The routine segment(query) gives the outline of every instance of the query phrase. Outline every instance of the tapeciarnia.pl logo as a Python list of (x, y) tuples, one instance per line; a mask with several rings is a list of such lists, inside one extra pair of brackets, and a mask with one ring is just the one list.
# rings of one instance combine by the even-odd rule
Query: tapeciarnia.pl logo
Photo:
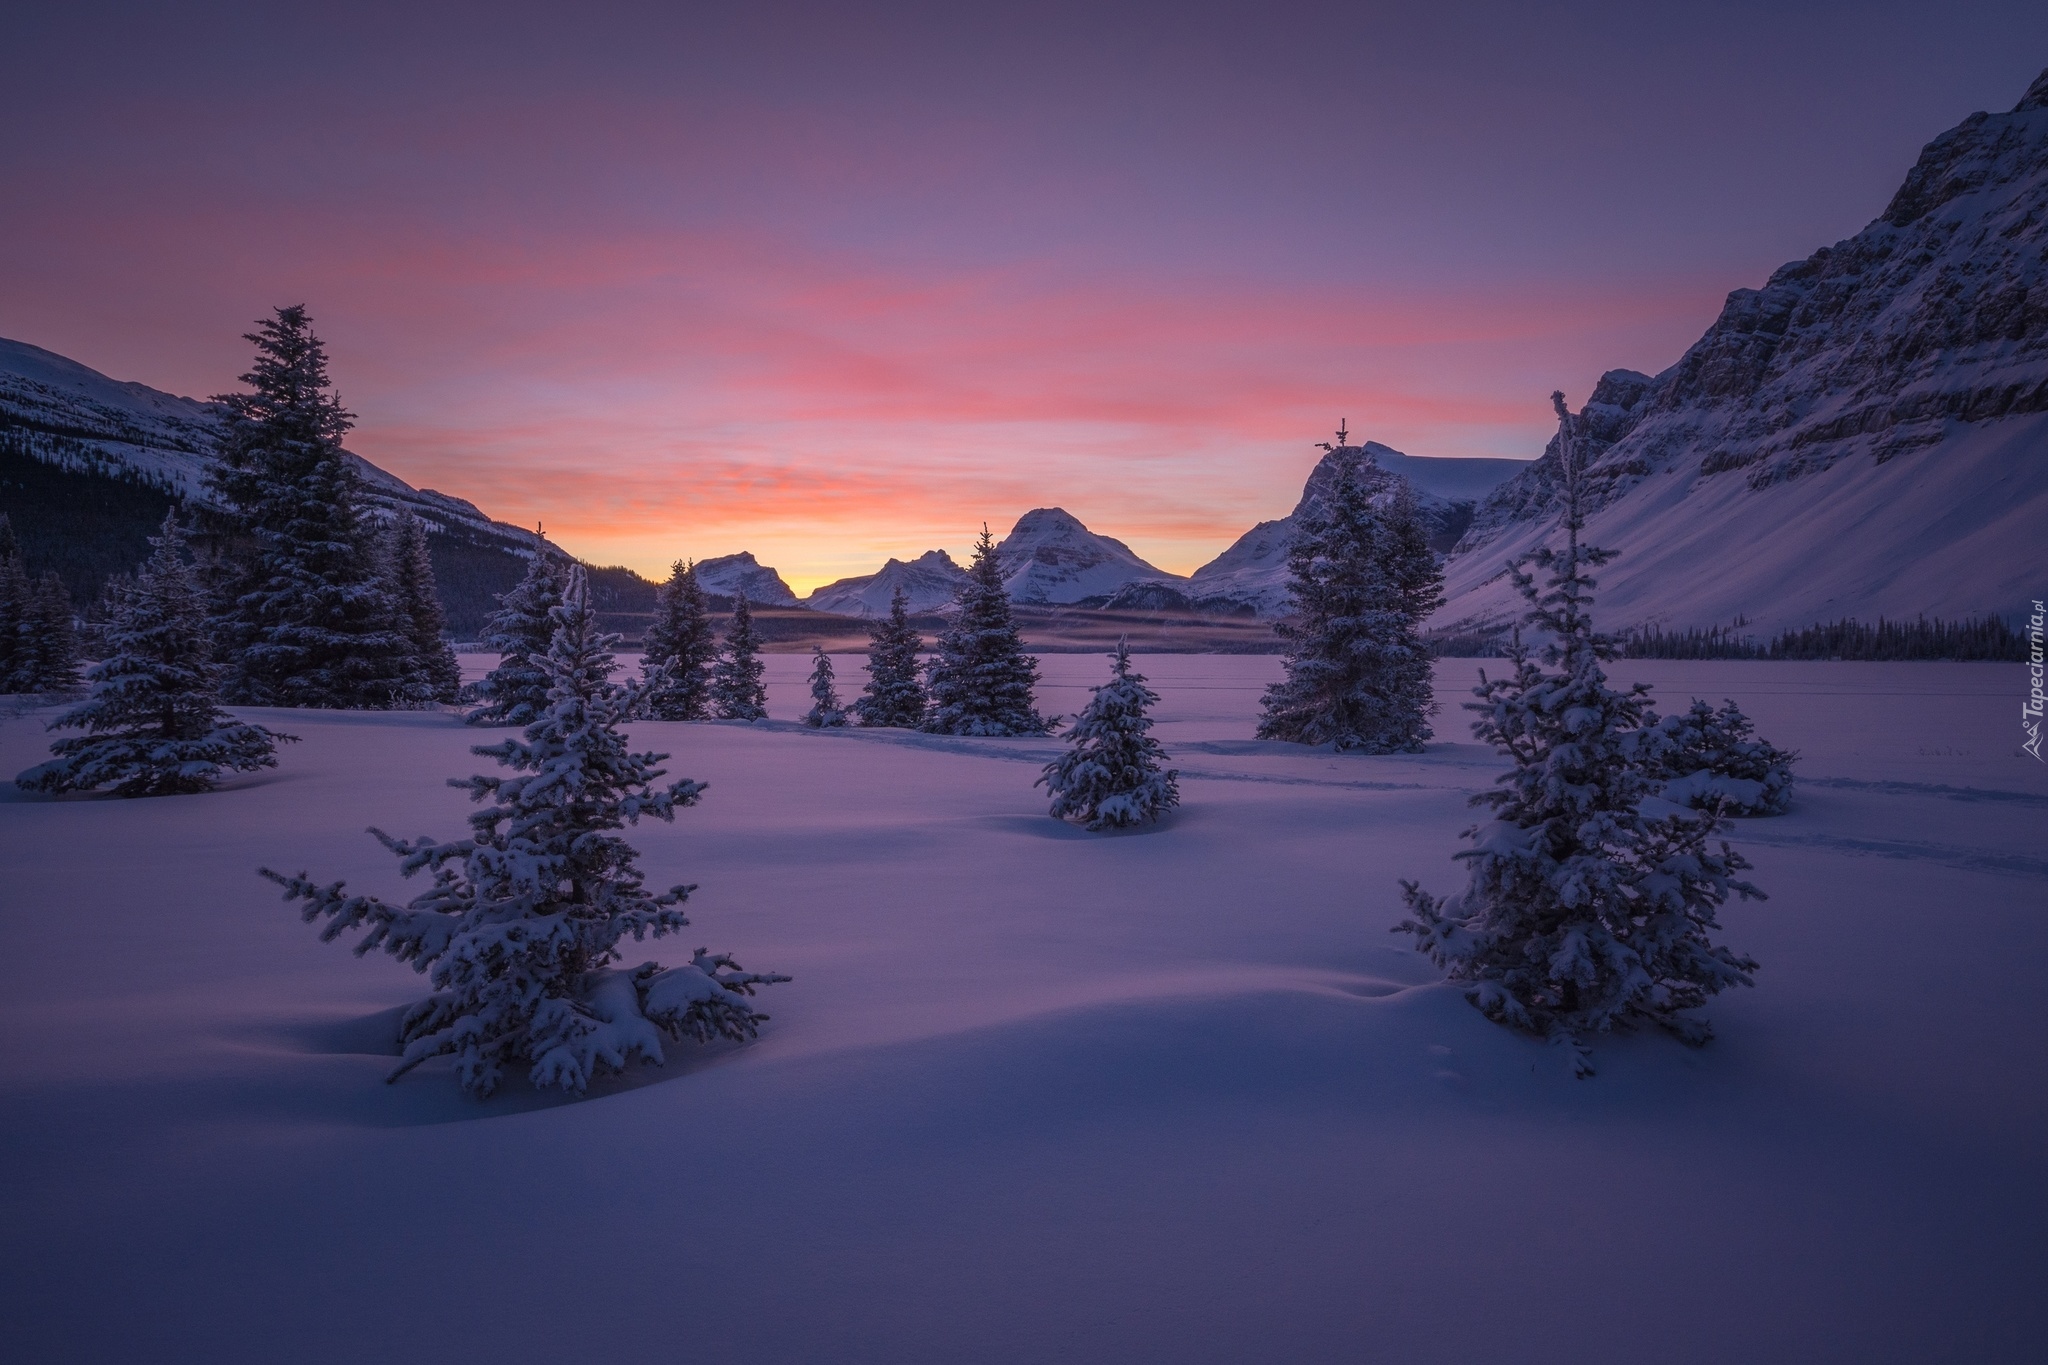
[(2023, 728), (2027, 736), (2022, 748), (2037, 760), (2045, 762), (2041, 750), (2042, 737), (2041, 730), (2044, 707), (2044, 618), (2048, 618), (2048, 609), (2042, 600), (2037, 599), (2032, 602), (2033, 609), (2028, 629), (2030, 688), (2028, 699), (2023, 705)]

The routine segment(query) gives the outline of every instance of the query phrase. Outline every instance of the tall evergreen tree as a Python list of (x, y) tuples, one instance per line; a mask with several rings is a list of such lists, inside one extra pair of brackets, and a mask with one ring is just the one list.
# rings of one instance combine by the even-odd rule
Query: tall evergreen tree
[(1585, 1035), (1651, 1021), (1695, 1047), (1712, 1037), (1708, 1023), (1687, 1013), (1727, 986), (1750, 985), (1758, 963), (1710, 942), (1718, 907), (1732, 894), (1747, 898), (1762, 894), (1733, 875), (1749, 865), (1725, 843), (1707, 847), (1718, 825), (1713, 813), (1675, 812), (1653, 817), (1639, 807), (1650, 789), (1647, 687), (1621, 692), (1609, 687), (1601, 663), (1615, 657), (1615, 641), (1595, 632), (1590, 615), (1594, 569), (1612, 553), (1581, 545), (1581, 447), (1561, 394), (1552, 396), (1560, 418), (1559, 465), (1565, 492), (1565, 549), (1539, 551), (1530, 561), (1548, 574), (1545, 592), (1521, 563), (1509, 566), (1528, 609), (1523, 623), (1547, 637), (1539, 664), (1515, 633), (1506, 676), (1480, 678), (1474, 732), (1513, 762), (1494, 790), (1474, 797), (1494, 818), (1465, 832), (1475, 846), (1456, 855), (1471, 867), (1463, 895), (1439, 899), (1403, 881), (1409, 917), (1399, 925), (1490, 1019), (1573, 1043), (1582, 1075), (1591, 1073), (1582, 1042)]
[(957, 614), (938, 639), (927, 682), (930, 701), (923, 728), (932, 733), (991, 736), (1044, 734), (1056, 724), (1034, 710), (1034, 689), (1038, 678), (1037, 659), (1025, 654), (1003, 580), (992, 537), (984, 525), (966, 580), (956, 596)]
[(78, 684), (78, 637), (75, 614), (68, 590), (55, 572), (46, 570), (39, 579), (31, 577), (17, 536), (5, 514), (0, 514), (0, 692), (35, 693), (66, 690)]
[(1333, 475), (1325, 495), (1302, 510), (1288, 555), (1295, 617), (1277, 627), (1288, 643), (1285, 679), (1267, 689), (1258, 736), (1367, 753), (1420, 752), (1431, 732), (1426, 719), (1434, 710), (1431, 654), (1419, 635), (1422, 622), (1441, 601), (1441, 575), (1405, 481), (1376, 498), (1364, 463), (1371, 457), (1355, 446), (1332, 449)]
[(57, 573), (46, 570), (34, 586), (28, 613), (28, 654), (25, 671), (29, 685), (21, 690), (44, 692), (67, 690), (79, 685), (77, 617), (68, 590)]
[(1148, 734), (1153, 723), (1148, 713), (1159, 699), (1131, 667), (1127, 640), (1120, 639), (1112, 658), (1112, 678), (1097, 689), (1067, 735), (1068, 749), (1045, 769), (1035, 785), (1045, 785), (1052, 797), (1050, 812), (1055, 818), (1082, 820), (1091, 831), (1148, 823), (1179, 802), (1176, 770), (1163, 769), (1164, 749)]
[(460, 665), (446, 636), (446, 616), (438, 593), (424, 525), (410, 510), (401, 509), (389, 527), (385, 562), (387, 594), (396, 626), (407, 644), (407, 695), (414, 704), (452, 703), (458, 699), (461, 686)]
[(359, 478), (341, 443), (353, 420), (330, 389), (326, 356), (303, 306), (281, 307), (246, 338), (257, 346), (257, 362), (242, 378), (250, 391), (218, 396), (225, 417), (212, 490), (229, 515), (236, 549), (215, 631), (225, 650), (224, 695), (231, 701), (253, 704), (337, 708), (380, 708), (405, 703), (406, 641), (394, 626), (379, 571), (375, 528), (360, 506)]
[(56, 759), (21, 773), (16, 782), (23, 788), (52, 793), (113, 787), (117, 795), (133, 798), (210, 790), (223, 770), (250, 771), (275, 765), (274, 744), (292, 738), (235, 720), (219, 708), (216, 690), (217, 668), (209, 661), (206, 609), (184, 555), (183, 534), (173, 514), (167, 516), (151, 556), (122, 595), (106, 632), (104, 658), (90, 670), (91, 698), (53, 722), (51, 728), (81, 729), (87, 734), (60, 739), (51, 746)]
[(36, 595), (34, 585), (27, 572), (17, 537), (5, 515), (0, 513), (0, 692), (16, 693), (36, 691)]
[(907, 596), (900, 586), (893, 592), (889, 616), (871, 625), (867, 667), (870, 678), (861, 695), (850, 707), (862, 725), (918, 728), (924, 721), (928, 701), (921, 677), (922, 637), (908, 621)]
[(847, 723), (846, 713), (836, 692), (836, 681), (831, 657), (819, 646), (814, 646), (814, 667), (809, 681), (813, 705), (803, 718), (805, 724), (817, 728), (844, 727)]
[(660, 1064), (664, 1039), (752, 1038), (766, 1017), (748, 1002), (757, 987), (790, 978), (742, 971), (730, 957), (698, 951), (689, 964), (665, 970), (652, 961), (630, 971), (614, 968), (624, 938), (664, 937), (689, 925), (681, 907), (693, 886), (649, 894), (633, 847), (615, 832), (645, 816), (671, 822), (675, 809), (695, 804), (704, 785), (686, 779), (657, 788), (663, 754), (629, 752), (618, 725), (638, 706), (637, 689), (609, 683), (617, 637), (597, 632), (582, 569), (576, 568), (553, 615), (557, 633), (540, 663), (550, 682), (548, 709), (515, 739), (473, 749), (513, 772), (450, 780), (486, 806), (470, 816), (471, 837), (449, 842), (374, 835), (400, 859), (404, 874), (430, 870), (434, 885), (403, 907), (263, 868), (311, 923), (325, 918), (324, 941), (361, 928), (357, 954), (380, 949), (430, 975), (436, 993), (404, 1014), (399, 1033), (404, 1053), (391, 1081), (430, 1058), (453, 1055), (460, 1085), (481, 1096), (494, 1092), (510, 1068), (524, 1067), (531, 1083), (581, 1093), (596, 1076), (625, 1069), (635, 1057)]
[(643, 640), (643, 698), (648, 716), (662, 721), (700, 721), (710, 714), (711, 669), (719, 653), (705, 594), (690, 562), (675, 561), (670, 578), (657, 589), (654, 619)]
[(523, 726), (531, 723), (546, 711), (551, 681), (543, 661), (551, 646), (554, 609), (562, 604), (563, 572), (542, 546), (537, 546), (523, 579), (499, 598), (500, 607), (487, 624), (484, 643), (501, 655), (500, 662), (476, 686), (484, 703), (466, 717), (469, 724)]
[(751, 612), (747, 597), (743, 591), (736, 596), (731, 623), (726, 636), (723, 651), (714, 663), (710, 684), (711, 705), (717, 718), (755, 721), (767, 718), (764, 666), (759, 656), (759, 640), (753, 628)]

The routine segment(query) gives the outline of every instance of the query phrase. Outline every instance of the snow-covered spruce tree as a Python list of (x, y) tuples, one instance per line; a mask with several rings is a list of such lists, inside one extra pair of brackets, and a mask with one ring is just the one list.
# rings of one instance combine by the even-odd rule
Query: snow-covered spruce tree
[(819, 646), (814, 646), (814, 667), (809, 681), (813, 705), (803, 718), (805, 724), (815, 728), (829, 728), (844, 727), (847, 723), (846, 713), (836, 692), (834, 669), (830, 656)]
[(1148, 823), (1179, 802), (1176, 770), (1162, 769), (1163, 749), (1149, 734), (1152, 722), (1147, 712), (1159, 699), (1145, 684), (1145, 678), (1131, 669), (1127, 641), (1121, 639), (1114, 654), (1111, 679), (1097, 689), (1067, 735), (1068, 747), (1034, 785), (1045, 785), (1052, 797), (1050, 812), (1055, 818), (1082, 820), (1091, 831)]
[(563, 572), (543, 547), (538, 545), (521, 581), (499, 597), (500, 607), (487, 622), (484, 644), (501, 654), (500, 662), (476, 685), (483, 704), (466, 716), (468, 724), (522, 726), (532, 723), (547, 709), (551, 680), (543, 661), (550, 648), (554, 627), (552, 612), (562, 603)]
[(1717, 711), (1705, 700), (1695, 699), (1687, 713), (1664, 718), (1653, 727), (1652, 760), (1656, 775), (1664, 779), (1662, 797), (1676, 803), (1731, 816), (1771, 816), (1783, 814), (1790, 809), (1796, 751), (1783, 750), (1755, 736), (1752, 723), (1731, 698)]
[(1750, 984), (1758, 963), (1708, 941), (1727, 896), (1762, 896), (1733, 874), (1749, 865), (1724, 842), (1712, 851), (1715, 816), (1669, 808), (1658, 814), (1641, 809), (1652, 783), (1645, 764), (1648, 688), (1609, 688), (1601, 662), (1614, 657), (1614, 643), (1595, 632), (1589, 613), (1595, 569), (1611, 552), (1581, 546), (1579, 445), (1561, 395), (1553, 396), (1561, 421), (1560, 463), (1565, 492), (1566, 547), (1530, 557), (1549, 579), (1542, 593), (1521, 563), (1509, 567), (1528, 608), (1523, 622), (1548, 637), (1539, 664), (1515, 633), (1507, 675), (1480, 679), (1474, 732), (1513, 762), (1494, 790), (1473, 799), (1492, 809), (1493, 820), (1465, 831), (1475, 846), (1456, 855), (1470, 865), (1470, 882), (1462, 895), (1439, 899), (1403, 881), (1409, 917), (1396, 927), (1465, 989), (1466, 998), (1496, 1022), (1572, 1043), (1581, 1075), (1590, 1074), (1584, 1036), (1651, 1021), (1695, 1047), (1712, 1037), (1708, 1022), (1686, 1013), (1726, 987)]
[(1037, 660), (1024, 652), (1003, 579), (992, 536), (984, 525), (966, 579), (956, 596), (957, 614), (939, 636), (929, 669), (927, 688), (930, 702), (922, 728), (931, 733), (983, 736), (1035, 735), (1051, 732), (1055, 723), (1035, 711), (1033, 691), (1038, 678)]
[(263, 869), (332, 941), (353, 927), (365, 931), (354, 947), (358, 956), (380, 949), (430, 975), (436, 993), (404, 1014), (399, 1033), (404, 1055), (391, 1080), (433, 1057), (453, 1056), (460, 1084), (481, 1096), (494, 1092), (510, 1068), (524, 1068), (532, 1084), (582, 1092), (593, 1078), (639, 1059), (663, 1062), (662, 1039), (752, 1038), (765, 1018), (748, 1002), (757, 987), (790, 978), (742, 971), (729, 957), (698, 950), (691, 963), (665, 970), (652, 961), (630, 971), (615, 968), (624, 938), (662, 937), (688, 926), (681, 908), (692, 886), (649, 894), (633, 846), (615, 832), (645, 816), (670, 821), (676, 808), (695, 804), (704, 786), (684, 779), (659, 788), (661, 753), (630, 753), (618, 726), (637, 704), (637, 688), (609, 683), (617, 637), (596, 632), (583, 571), (576, 568), (554, 617), (557, 634), (540, 662), (550, 681), (548, 709), (517, 738), (473, 750), (512, 770), (512, 775), (450, 780), (486, 805), (471, 816), (472, 837), (443, 843), (424, 837), (405, 841), (371, 830), (399, 858), (405, 875), (428, 870), (434, 884), (404, 906)]
[(918, 728), (924, 721), (928, 701), (921, 678), (922, 667), (919, 655), (923, 645), (922, 637), (908, 621), (907, 596), (899, 586), (893, 593), (889, 615), (871, 626), (867, 668), (870, 680), (851, 708), (861, 725)]
[(719, 647), (710, 619), (707, 600), (690, 562), (675, 561), (670, 579), (657, 589), (655, 616), (643, 640), (643, 703), (649, 718), (672, 721), (696, 721), (710, 715), (710, 672)]
[(725, 638), (724, 647), (712, 668), (710, 684), (711, 705), (717, 718), (755, 721), (767, 718), (764, 666), (759, 657), (759, 640), (753, 628), (751, 612), (747, 597), (743, 591), (736, 596), (731, 623)]
[(381, 708), (406, 704), (408, 644), (394, 624), (379, 565), (378, 528), (360, 506), (359, 478), (341, 443), (353, 420), (330, 389), (325, 354), (303, 306), (283, 307), (245, 338), (257, 346), (256, 364), (242, 379), (250, 391), (216, 397), (225, 412), (212, 488), (228, 519), (232, 553), (214, 628), (225, 666), (222, 695), (233, 703), (328, 708)]
[(408, 701), (421, 706), (457, 701), (461, 686), (460, 666), (446, 635), (446, 618), (438, 593), (424, 525), (413, 513), (402, 508), (389, 526), (385, 560), (386, 590), (396, 626), (406, 643)]
[(1365, 471), (1366, 452), (1342, 445), (1333, 450), (1334, 476), (1325, 495), (1302, 510), (1288, 555), (1294, 617), (1277, 628), (1288, 643), (1285, 679), (1267, 689), (1257, 736), (1365, 753), (1419, 752), (1432, 733), (1426, 718), (1435, 710), (1431, 654), (1419, 635), (1422, 621), (1441, 603), (1441, 575), (1405, 482), (1376, 499)]
[(91, 697), (53, 722), (51, 728), (82, 729), (88, 733), (59, 739), (51, 746), (56, 759), (21, 773), (16, 782), (24, 789), (54, 793), (112, 787), (118, 796), (133, 797), (200, 792), (211, 789), (223, 770), (248, 771), (275, 766), (274, 743), (292, 738), (235, 719), (219, 708), (216, 687), (217, 668), (209, 661), (205, 601), (185, 560), (183, 534), (172, 513), (152, 542), (154, 552), (121, 596), (105, 632), (105, 657), (89, 671)]

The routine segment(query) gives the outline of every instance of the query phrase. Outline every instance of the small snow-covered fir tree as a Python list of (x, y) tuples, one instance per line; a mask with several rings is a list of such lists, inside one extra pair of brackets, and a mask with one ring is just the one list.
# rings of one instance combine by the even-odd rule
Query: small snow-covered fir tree
[(1127, 641), (1121, 639), (1114, 654), (1111, 680), (1097, 688), (1068, 733), (1066, 752), (1046, 767), (1035, 785), (1045, 785), (1052, 797), (1050, 812), (1055, 818), (1081, 820), (1092, 831), (1150, 823), (1179, 802), (1176, 770), (1163, 769), (1164, 749), (1148, 734), (1153, 723), (1147, 713), (1159, 698), (1131, 667)]
[(484, 703), (465, 718), (469, 724), (523, 726), (535, 721), (547, 708), (551, 678), (543, 661), (550, 649), (554, 627), (552, 612), (562, 603), (563, 572), (542, 545), (537, 548), (521, 581), (499, 598), (500, 608), (487, 622), (484, 644), (501, 654), (500, 662), (476, 686)]
[(1730, 816), (1775, 816), (1789, 811), (1793, 785), (1792, 767), (1799, 755), (1755, 736), (1752, 723), (1731, 698), (1717, 711), (1705, 700), (1695, 699), (1687, 713), (1665, 718), (1654, 726), (1653, 762), (1656, 774), (1666, 780), (1661, 795), (1669, 801)]
[(813, 704), (803, 718), (805, 724), (815, 728), (844, 727), (847, 723), (846, 713), (836, 692), (834, 668), (830, 656), (819, 646), (814, 646), (814, 667), (809, 681)]
[(924, 721), (928, 701), (921, 678), (922, 637), (908, 620), (906, 595), (900, 586), (893, 592), (889, 616), (871, 625), (867, 668), (870, 680), (851, 708), (861, 725), (918, 728)]
[(1288, 642), (1285, 678), (1267, 689), (1257, 736), (1365, 753), (1419, 752), (1432, 733), (1426, 718), (1435, 711), (1431, 654), (1419, 635), (1422, 621), (1441, 603), (1441, 576), (1405, 480), (1377, 498), (1366, 474), (1367, 452), (1341, 444), (1330, 451), (1334, 474), (1323, 497), (1311, 501), (1300, 513), (1288, 556), (1294, 617), (1276, 628)]
[(120, 597), (105, 633), (105, 657), (89, 670), (90, 699), (57, 719), (50, 727), (87, 731), (52, 743), (55, 759), (21, 773), (16, 782), (25, 789), (51, 793), (112, 787), (118, 796), (135, 797), (201, 792), (211, 789), (223, 771), (248, 771), (275, 766), (274, 743), (292, 738), (238, 721), (219, 708), (216, 687), (217, 669), (209, 660), (205, 601), (185, 560), (183, 536), (174, 513), (166, 517), (152, 555)]
[(1524, 566), (1510, 565), (1513, 581), (1529, 607), (1523, 622), (1548, 637), (1539, 664), (1516, 633), (1506, 676), (1480, 676), (1474, 732), (1513, 762), (1494, 789), (1473, 799), (1492, 809), (1493, 820), (1466, 831), (1470, 880), (1463, 894), (1439, 899), (1403, 881), (1409, 916), (1399, 926), (1492, 1020), (1573, 1044), (1581, 1074), (1590, 1074), (1584, 1036), (1651, 1021), (1694, 1046), (1712, 1037), (1707, 1022), (1687, 1013), (1724, 988), (1750, 984), (1758, 963), (1708, 940), (1727, 896), (1760, 897), (1762, 893), (1733, 875), (1749, 865), (1724, 842), (1710, 849), (1716, 817), (1645, 800), (1650, 794), (1647, 688), (1611, 689), (1600, 663), (1615, 656), (1613, 642), (1592, 628), (1592, 571), (1612, 553), (1581, 545), (1580, 459), (1574, 424), (1561, 395), (1553, 395), (1561, 426), (1558, 457), (1565, 490), (1566, 547), (1531, 556), (1549, 580), (1542, 593)]
[(424, 524), (409, 510), (401, 509), (388, 528), (385, 565), (386, 591), (397, 629), (406, 643), (407, 699), (414, 705), (456, 702), (461, 688), (460, 666), (446, 635), (446, 618), (438, 593)]
[(404, 1055), (391, 1081), (428, 1059), (452, 1055), (460, 1084), (480, 1096), (492, 1094), (510, 1070), (523, 1068), (533, 1085), (582, 1092), (593, 1078), (640, 1060), (663, 1062), (663, 1039), (752, 1038), (765, 1018), (748, 1001), (757, 987), (790, 978), (742, 971), (729, 957), (698, 950), (690, 963), (665, 970), (653, 961), (631, 970), (615, 968), (624, 938), (664, 937), (689, 925), (681, 908), (693, 886), (649, 894), (632, 845), (615, 832), (647, 815), (664, 821), (699, 799), (703, 785), (686, 779), (658, 787), (662, 754), (629, 752), (618, 726), (637, 705), (636, 688), (610, 684), (616, 638), (596, 631), (582, 569), (576, 568), (554, 616), (557, 634), (540, 663), (550, 680), (548, 709), (517, 738), (473, 749), (513, 772), (450, 781), (486, 805), (470, 817), (471, 837), (444, 843), (372, 833), (399, 858), (405, 876), (428, 870), (434, 884), (403, 907), (264, 868), (310, 923), (324, 919), (323, 941), (360, 928), (357, 955), (380, 949), (431, 977), (436, 993), (404, 1014), (399, 1035)]
[(710, 715), (710, 673), (718, 654), (718, 643), (710, 619), (706, 597), (690, 562), (675, 561), (670, 578), (656, 590), (655, 616), (643, 640), (643, 699), (648, 717), (671, 721), (700, 721)]
[(258, 349), (253, 369), (241, 377), (250, 390), (217, 397), (225, 418), (211, 486), (228, 519), (232, 554), (215, 628), (224, 656), (223, 695), (230, 701), (248, 704), (335, 708), (381, 708), (406, 704), (408, 695), (407, 642), (395, 627), (380, 570), (376, 527), (360, 506), (360, 479), (341, 442), (354, 421), (330, 389), (325, 354), (303, 306), (281, 308), (247, 337)]
[(984, 525), (967, 576), (956, 597), (957, 613), (938, 638), (927, 681), (929, 704), (922, 728), (931, 733), (984, 736), (1036, 735), (1050, 732), (1055, 724), (1034, 709), (1034, 690), (1038, 677), (1037, 660), (1026, 654), (1013, 615), (992, 536)]
[(759, 657), (759, 639), (754, 630), (748, 600), (743, 590), (736, 597), (731, 621), (722, 650), (712, 669), (710, 687), (711, 706), (717, 718), (755, 721), (767, 718), (764, 666)]

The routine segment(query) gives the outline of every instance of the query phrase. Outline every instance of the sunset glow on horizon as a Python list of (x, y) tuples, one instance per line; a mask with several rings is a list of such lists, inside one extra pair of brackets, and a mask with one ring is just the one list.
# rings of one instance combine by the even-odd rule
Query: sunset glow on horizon
[[(1890, 193), (1926, 133), (2022, 88), (2040, 59), (2022, 43), (2002, 66), (1983, 51), (2024, 9), (1989, 6), (1931, 30), (1914, 6), (1867, 6), (1825, 46), (1806, 39), (1829, 15), (1646, 13), (1630, 20), (1629, 62), (1608, 59), (1616, 10), (1537, 19), (1503, 3), (1415, 15), (1393, 6), (1035, 11), (597, 8), (572, 20), (550, 9), (352, 10), (346, 18), (217, 5), (173, 16), (121, 5), (26, 16), (7, 74), (0, 332), (129, 380), (200, 397), (232, 388), (249, 357), (240, 335), (273, 305), (307, 303), (357, 425), (350, 447), (394, 473), (548, 534), (577, 556), (659, 577), (672, 559), (751, 551), (799, 591), (937, 547), (963, 557), (984, 520), (1000, 536), (1024, 510), (1059, 505), (1167, 571), (1189, 573), (1259, 520), (1284, 515), (1334, 425), (1418, 456), (1534, 457), (1545, 440), (1553, 387), (1580, 401), (1606, 368), (1663, 369), (1712, 322), (1726, 293), (1861, 227)], [(54, 45), (95, 53), (61, 74), (27, 55)], [(1745, 99), (1724, 97), (1730, 63), (1746, 63)]]

